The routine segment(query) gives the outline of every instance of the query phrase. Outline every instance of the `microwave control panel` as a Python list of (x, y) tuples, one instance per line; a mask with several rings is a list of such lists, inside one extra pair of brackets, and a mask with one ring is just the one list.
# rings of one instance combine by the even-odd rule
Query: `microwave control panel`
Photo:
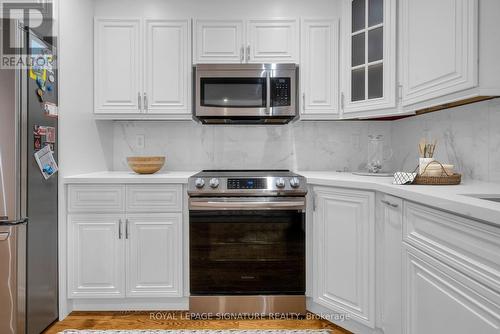
[(276, 77), (271, 79), (271, 107), (282, 107), (291, 105), (291, 82), (290, 78), (280, 78)]

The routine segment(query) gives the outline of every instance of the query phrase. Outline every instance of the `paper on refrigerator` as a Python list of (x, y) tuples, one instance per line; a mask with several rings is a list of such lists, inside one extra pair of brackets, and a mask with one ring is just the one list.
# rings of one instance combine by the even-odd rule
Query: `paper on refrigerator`
[(49, 144), (44, 147), (35, 153), (34, 156), (42, 174), (46, 180), (48, 179), (58, 171), (58, 167)]

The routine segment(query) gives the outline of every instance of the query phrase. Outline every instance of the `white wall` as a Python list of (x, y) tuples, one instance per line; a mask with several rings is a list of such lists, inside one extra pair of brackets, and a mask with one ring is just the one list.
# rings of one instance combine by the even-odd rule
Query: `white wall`
[(458, 171), (462, 173), (466, 179), (474, 179), (495, 182), (500, 182), (500, 99), (491, 100), (463, 106), (396, 121), (391, 124), (396, 166), (400, 170), (412, 170), (417, 165), (418, 153), (417, 144), (421, 138), (434, 138), (438, 140), (436, 159), (444, 163), (450, 163), (455, 165)]
[(111, 165), (112, 145), (112, 123), (98, 125), (93, 118), (93, 16), (94, 0), (60, 0), (59, 5), (59, 47), (58, 54), (59, 76), (59, 130), (58, 139), (60, 172), (59, 181), (59, 285), (60, 319), (64, 318), (71, 310), (71, 305), (66, 298), (66, 238), (65, 191), (62, 181), (64, 176), (109, 169)]
[(111, 166), (110, 159), (112, 138), (111, 134), (112, 124), (108, 123), (97, 123), (93, 116), (93, 18), (94, 0), (61, 0), (60, 5), (59, 71), (60, 135), (59, 156), (60, 154), (61, 176), (103, 170)]

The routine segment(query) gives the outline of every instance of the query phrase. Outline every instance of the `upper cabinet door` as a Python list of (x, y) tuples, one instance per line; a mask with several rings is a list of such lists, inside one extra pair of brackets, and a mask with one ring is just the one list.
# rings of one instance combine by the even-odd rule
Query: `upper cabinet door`
[(194, 63), (243, 63), (245, 59), (244, 38), (244, 20), (197, 20), (195, 23), (195, 32), (194, 59)]
[(140, 42), (141, 24), (141, 19), (112, 19), (96, 18), (94, 33), (95, 70), (94, 77), (94, 93), (95, 113), (140, 113), (142, 92), (141, 71), (141, 46)]
[(301, 26), (302, 31), (301, 38), (302, 43), (301, 48), (301, 88), (302, 86), (301, 115), (301, 119), (323, 119), (338, 118), (339, 112), (338, 104), (339, 50), (339, 20), (334, 20), (304, 19)]
[(409, 105), (477, 86), (478, 82), (477, 42), (478, 21), (477, 0), (400, 0), (400, 32), (402, 79), (402, 105)]
[(190, 54), (189, 49), (191, 42), (190, 24), (188, 20), (145, 20), (146, 39), (145, 58), (145, 77), (144, 108), (147, 113), (190, 113), (189, 107), (190, 59)]
[(265, 19), (263, 20), (249, 20), (247, 26), (247, 34), (246, 57), (247, 62), (256, 63), (299, 63), (299, 25), (297, 19)]
[(345, 0), (343, 13), (344, 21), (342, 36), (344, 48), (343, 55), (343, 70), (345, 71), (343, 76), (342, 101), (344, 116), (350, 117), (349, 114), (362, 112), (395, 107), (396, 103), (395, 97), (396, 83), (396, 35), (395, 31), (396, 13), (396, 5), (395, 0)]

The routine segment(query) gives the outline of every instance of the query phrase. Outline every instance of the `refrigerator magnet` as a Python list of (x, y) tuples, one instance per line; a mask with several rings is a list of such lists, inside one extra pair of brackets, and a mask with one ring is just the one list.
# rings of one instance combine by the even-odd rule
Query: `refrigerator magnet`
[(37, 151), (41, 149), (42, 142), (41, 135), (34, 135), (34, 150)]
[(53, 73), (49, 73), (48, 76), (48, 81), (52, 83), (56, 82), (55, 81), (55, 75)]
[(43, 176), (46, 180), (56, 173), (58, 171), (58, 167), (53, 155), (53, 152), (50, 145), (46, 145), (40, 150), (35, 153), (34, 156), (35, 159)]
[(46, 142), (49, 143), (55, 143), (56, 141), (56, 129), (53, 127), (46, 127)]
[(45, 136), (47, 133), (47, 127), (38, 125), (34, 125), (33, 128), (33, 133), (36, 135)]
[(44, 94), (43, 90), (39, 88), (40, 89), (37, 89), (36, 93), (38, 96), (40, 100), (40, 102), (44, 102), (43, 96)]
[(41, 77), (37, 77), (36, 82), (40, 90), (45, 91), (45, 83)]
[(44, 102), (42, 105), (45, 115), (45, 116), (52, 117), (58, 117), (58, 107), (56, 104), (49, 102)]

